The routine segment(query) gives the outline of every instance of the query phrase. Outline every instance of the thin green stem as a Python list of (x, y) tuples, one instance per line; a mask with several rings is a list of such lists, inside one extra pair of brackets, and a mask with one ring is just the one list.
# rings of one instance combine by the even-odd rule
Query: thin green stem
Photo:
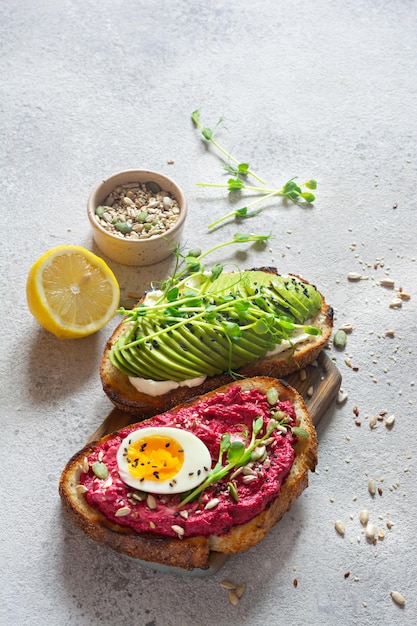
[[(282, 190), (263, 188), (265, 187), (251, 186), (244, 184), (240, 188), (236, 188), (237, 191), (241, 190), (245, 190), (256, 191), (260, 193), (270, 195), (270, 196), (275, 195), (282, 195)], [(219, 188), (223, 188), (228, 189), (230, 188), (228, 184), (207, 183), (203, 183), (199, 182), (196, 186)], [(232, 192), (236, 189), (231, 189)]]
[[(253, 201), (246, 205), (246, 210), (262, 202), (265, 202), (268, 198), (273, 197), (277, 195), (281, 195), (281, 192), (272, 191), (274, 192), (269, 193), (265, 196), (263, 196)], [(208, 225), (208, 229), (212, 228), (231, 217), (235, 216), (239, 216), (238, 210), (234, 210)], [(243, 219), (251, 216), (242, 216)]]
[[(215, 148), (223, 154), (231, 161), (239, 165), (241, 162), (228, 152), (214, 139), (212, 135), (208, 138), (203, 134), (204, 138), (211, 142)], [(262, 184), (266, 184), (256, 173), (249, 169), (248, 168), (247, 174), (251, 176), (257, 180)], [(197, 117), (193, 117), (194, 122), (200, 129), (202, 131), (204, 130), (204, 126)]]

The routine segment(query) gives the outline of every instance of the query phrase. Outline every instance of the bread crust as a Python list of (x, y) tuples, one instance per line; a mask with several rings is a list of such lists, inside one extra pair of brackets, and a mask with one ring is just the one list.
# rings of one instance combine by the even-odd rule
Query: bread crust
[[(204, 570), (210, 568), (210, 556), (212, 552), (231, 554), (250, 548), (263, 539), (268, 532), (290, 507), (292, 503), (308, 485), (308, 471), (314, 469), (317, 462), (317, 438), (315, 429), (302, 398), (297, 392), (284, 381), (265, 377), (255, 377), (232, 383), (241, 387), (243, 391), (255, 388), (265, 393), (273, 386), (278, 388), (280, 400), (291, 400), (295, 407), (297, 418), (297, 425), (308, 431), (309, 439), (299, 439), (295, 447), (296, 457), (291, 469), (281, 488), (279, 496), (269, 506), (247, 523), (235, 526), (227, 533), (223, 535), (198, 536), (180, 539), (136, 532), (129, 528), (112, 523), (109, 519), (88, 504), (83, 493), (77, 488), (85, 457), (98, 445), (113, 437), (114, 433), (109, 434), (95, 442), (90, 443), (72, 457), (62, 473), (59, 485), (59, 491), (64, 508), (74, 523), (92, 539), (122, 554), (152, 563), (189, 570), (197, 568)], [(225, 393), (231, 384), (221, 387), (187, 403), (175, 407), (171, 412), (175, 412), (185, 405), (190, 407), (197, 402), (205, 400), (217, 393)]]
[[(180, 387), (169, 392), (155, 397), (138, 391), (130, 382), (127, 375), (116, 368), (111, 362), (109, 356), (111, 349), (119, 337), (125, 332), (126, 328), (122, 321), (116, 328), (106, 344), (100, 367), (100, 374), (103, 390), (115, 406), (124, 411), (134, 414), (140, 415), (142, 419), (164, 412), (177, 405), (235, 380), (230, 374), (226, 373), (209, 377), (200, 385), (196, 387)], [(237, 370), (237, 374), (244, 377), (263, 376), (281, 378), (305, 367), (316, 359), (330, 337), (333, 326), (333, 310), (321, 294), (322, 306), (317, 315), (311, 320), (310, 325), (319, 327), (322, 331), (321, 335), (313, 336), (306, 342), (301, 343), (279, 354), (258, 359)], [(257, 270), (277, 274), (276, 268), (263, 267)], [(306, 283), (308, 282), (299, 276), (289, 274)]]

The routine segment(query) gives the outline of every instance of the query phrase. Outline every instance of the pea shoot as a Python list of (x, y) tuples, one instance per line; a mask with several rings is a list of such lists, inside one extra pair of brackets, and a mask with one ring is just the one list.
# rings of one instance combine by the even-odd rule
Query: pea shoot
[[(239, 244), (248, 244), (261, 245), (266, 243), (271, 238), (271, 234), (265, 235), (257, 235), (245, 233), (235, 233), (232, 239), (218, 244), (203, 252), (198, 248), (194, 248), (184, 252), (177, 246), (174, 253), (176, 258), (173, 274), (161, 283), (161, 288), (165, 293), (175, 285), (180, 286), (191, 274), (204, 273), (205, 267), (201, 260), (224, 247)], [(223, 265), (217, 263), (211, 270), (211, 277), (214, 281), (223, 270)]]
[[(209, 487), (213, 484), (218, 482), (232, 471), (244, 466), (252, 461), (260, 460), (255, 449), (263, 445), (267, 445), (267, 441), (278, 427), (282, 431), (283, 430), (290, 429), (292, 433), (298, 437), (305, 438), (309, 438), (309, 433), (300, 427), (292, 426), (288, 423), (288, 416), (284, 413), (277, 411), (269, 421), (265, 424), (262, 415), (253, 420), (252, 429), (252, 434), (250, 440), (233, 439), (230, 433), (223, 433), (220, 440), (220, 445), (218, 459), (216, 464), (211, 470), (204, 481), (197, 487), (186, 495), (179, 504), (179, 508), (193, 501)], [(228, 489), (231, 496), (235, 501), (238, 501), (238, 494), (235, 486), (231, 480), (228, 484)], [(274, 418), (279, 415), (282, 418), (278, 420)], [(261, 434), (263, 430), (265, 434)]]
[[(281, 188), (268, 188), (264, 180), (249, 168), (249, 164), (240, 161), (224, 149), (214, 138), (214, 134), (218, 127), (223, 124), (224, 119), (220, 118), (216, 125), (212, 129), (204, 126), (200, 120), (200, 110), (195, 110), (191, 116), (194, 123), (199, 129), (205, 140), (209, 142), (229, 160), (227, 161), (222, 160), (223, 169), (234, 176), (225, 183), (196, 183), (201, 187), (224, 188), (230, 193), (237, 191), (248, 191), (258, 193), (261, 197), (236, 210), (231, 211), (208, 225), (209, 229), (219, 226), (223, 222), (231, 218), (246, 219), (257, 215), (264, 209), (258, 207), (252, 211), (253, 207), (274, 197), (283, 197), (295, 203), (303, 203), (310, 204), (314, 202), (316, 196), (311, 192), (316, 189), (317, 183), (313, 178), (298, 185), (295, 177), (286, 182)], [(261, 185), (251, 185), (246, 182), (248, 177), (254, 178)]]

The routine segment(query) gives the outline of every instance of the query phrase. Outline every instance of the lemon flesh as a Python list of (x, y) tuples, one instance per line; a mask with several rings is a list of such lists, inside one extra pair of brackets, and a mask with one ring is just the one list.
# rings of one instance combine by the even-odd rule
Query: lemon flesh
[(30, 269), (27, 280), (26, 293), (29, 310), (42, 327), (60, 338), (75, 338), (87, 336), (99, 330), (113, 317), (119, 305), (120, 289), (114, 274), (103, 260), (81, 246), (68, 246), (64, 245), (51, 249), (39, 258)]

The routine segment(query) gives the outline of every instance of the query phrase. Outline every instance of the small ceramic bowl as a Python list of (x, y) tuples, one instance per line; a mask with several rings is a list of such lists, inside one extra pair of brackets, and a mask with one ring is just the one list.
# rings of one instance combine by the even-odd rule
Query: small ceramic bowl
[[(93, 237), (97, 245), (103, 253), (111, 259), (125, 265), (136, 266), (146, 266), (162, 261), (172, 254), (180, 239), (187, 213), (187, 204), (186, 199), (181, 189), (174, 181), (160, 173), (144, 170), (126, 170), (113, 175), (99, 183), (92, 191), (88, 200), (87, 209), (88, 217), (92, 227)], [(163, 201), (168, 207), (168, 213), (176, 213), (176, 219), (175, 223), (159, 234), (153, 234), (147, 230), (152, 217), (153, 210), (147, 215), (146, 206), (137, 208), (126, 199), (127, 204), (126, 208), (131, 209), (133, 215), (139, 211), (143, 229), (134, 217), (133, 222), (137, 235), (124, 236), (120, 231), (110, 230), (104, 227), (102, 220), (108, 219), (109, 214), (106, 210), (106, 200), (109, 205), (108, 199), (110, 194), (119, 187), (126, 193), (129, 187), (135, 188), (138, 184), (149, 185), (150, 190), (156, 195), (158, 188), (166, 194), (160, 194)], [(99, 217), (96, 213), (97, 207), (101, 207), (98, 211), (107, 215)], [(123, 225), (118, 222), (117, 227), (123, 231)], [(143, 238), (143, 234), (149, 232), (148, 238)], [(151, 199), (151, 203), (155, 204), (156, 199)], [(172, 210), (169, 205), (174, 200)], [(126, 229), (131, 227), (127, 224)]]

